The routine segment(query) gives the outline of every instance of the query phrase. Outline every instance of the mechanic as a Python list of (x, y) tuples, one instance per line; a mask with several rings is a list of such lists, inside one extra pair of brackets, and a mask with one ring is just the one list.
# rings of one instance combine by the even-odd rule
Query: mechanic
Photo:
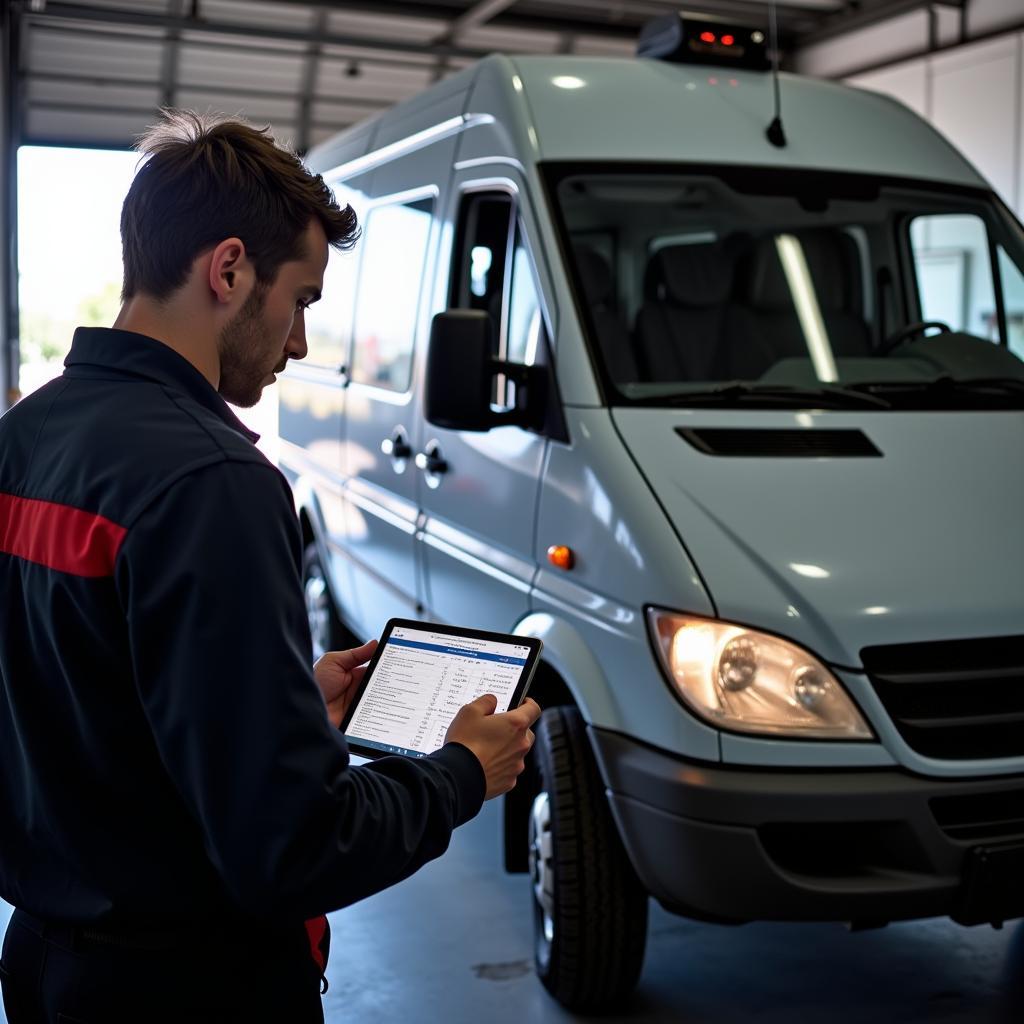
[(536, 703), (496, 715), (494, 697), (483, 697), (459, 711), (440, 750), (426, 758), (387, 757), (353, 768), (339, 726), (376, 643), (313, 660), (301, 578), (301, 534), (288, 484), (225, 402), (251, 407), (289, 359), (306, 355), (303, 311), (320, 296), (329, 248), (350, 249), (358, 236), (355, 213), (266, 133), (240, 121), (169, 111), (139, 144), (145, 156), (122, 208), (123, 305), (113, 329), (77, 329), (63, 375), (16, 405), (0, 422), (0, 896), (16, 908), (4, 940), (0, 976), (9, 1022), (322, 1021), (321, 986), (328, 942), (324, 914), (393, 885), (445, 850), (454, 828), (476, 815), (483, 801), (512, 789), (533, 739)]

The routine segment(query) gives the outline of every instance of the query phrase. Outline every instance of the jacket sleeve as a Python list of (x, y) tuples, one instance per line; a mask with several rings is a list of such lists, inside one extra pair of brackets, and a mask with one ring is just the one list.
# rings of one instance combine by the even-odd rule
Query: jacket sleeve
[(466, 748), (453, 743), (425, 759), (386, 757), (366, 766), (351, 767), (344, 737), (332, 727), (312, 671), (311, 645), (301, 585), (301, 536), (287, 483), (268, 463), (224, 461), (201, 469), (174, 483), (131, 524), (116, 567), (116, 583), (124, 607), (138, 692), (163, 764), (203, 836), (207, 854), (235, 901), (249, 914), (309, 917), (347, 905), (401, 880), (446, 850), (453, 829), (479, 812), (486, 783), (478, 759)]

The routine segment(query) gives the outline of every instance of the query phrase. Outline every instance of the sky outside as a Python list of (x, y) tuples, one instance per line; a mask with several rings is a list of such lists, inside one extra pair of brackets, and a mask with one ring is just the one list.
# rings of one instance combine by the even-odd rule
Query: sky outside
[(55, 320), (74, 319), (83, 299), (102, 290), (109, 281), (121, 282), (121, 257), (119, 227), (120, 208), (131, 182), (139, 156), (136, 152), (68, 149), (49, 147), (21, 147), (18, 152), (18, 195), (20, 287), (19, 300), (22, 311), (45, 311)]
[[(137, 152), (25, 146), (18, 150), (18, 239), (21, 360), (19, 387), (24, 396), (63, 372), (63, 360), (76, 326), (110, 326), (119, 308), (118, 294), (123, 279), (119, 222), (121, 209), (140, 157)], [(251, 410), (235, 410), (249, 427), (261, 434), (260, 448), (275, 462), (277, 453), (277, 386), (266, 389), (263, 400)]]

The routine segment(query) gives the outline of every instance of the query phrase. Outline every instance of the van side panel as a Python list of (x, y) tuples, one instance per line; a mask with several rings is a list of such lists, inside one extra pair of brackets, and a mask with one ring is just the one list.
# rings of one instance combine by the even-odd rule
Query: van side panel
[[(718, 732), (697, 721), (673, 695), (655, 660), (643, 609), (651, 604), (712, 617), (715, 609), (684, 548), (616, 433), (607, 410), (565, 409), (572, 445), (550, 444), (540, 502), (536, 549), (539, 569), (531, 600), (532, 610), (565, 622), (571, 632), (581, 635), (602, 670), (604, 695), (595, 693), (595, 680), (565, 677), (573, 692), (585, 696), (593, 725), (644, 737), (646, 742), (696, 758), (719, 760)], [(564, 544), (573, 549), (577, 560), (569, 572), (555, 568), (547, 562), (547, 547)], [(571, 651), (559, 652), (569, 666), (580, 663)]]
[[(360, 345), (364, 343), (368, 369), (376, 355), (375, 309), (386, 309), (390, 296), (367, 287), (365, 258), (358, 293), (351, 379), (348, 388), (345, 501), (348, 532), (345, 544), (352, 558), (354, 582), (361, 614), (359, 626), (363, 636), (379, 635), (388, 619), (395, 616), (419, 618), (422, 611), (419, 546), (415, 538), (420, 509), (420, 479), (411, 453), (401, 458), (386, 448), (388, 443), (414, 442), (419, 431), (420, 397), (416, 351), (426, 343), (429, 320), (429, 298), (439, 238), (438, 193), (447, 181), (456, 139), (448, 136), (417, 151), (414, 158), (393, 160), (373, 169), (369, 194), (368, 233), (372, 232), (375, 212), (388, 217), (386, 208), (409, 210), (417, 202), (433, 208), (418, 281), (394, 278), (395, 301), (414, 302), (413, 337), (406, 339), (411, 352), (407, 381), (372, 383), (360, 370)], [(373, 238), (374, 245), (393, 247), (395, 268), (402, 267), (406, 254), (402, 248), (413, 243), (396, 225)], [(369, 312), (360, 319), (360, 303), (367, 303)], [(427, 217), (426, 211), (407, 216)], [(380, 289), (383, 283), (378, 278), (373, 287)], [(444, 104), (450, 112), (453, 99)]]

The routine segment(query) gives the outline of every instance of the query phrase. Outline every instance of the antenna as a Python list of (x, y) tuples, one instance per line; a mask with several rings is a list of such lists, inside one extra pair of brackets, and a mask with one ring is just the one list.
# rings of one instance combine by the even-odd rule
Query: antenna
[(787, 142), (781, 118), (781, 102), (779, 76), (779, 53), (776, 0), (770, 0), (770, 43), (775, 106), (773, 119), (766, 131), (766, 136), (773, 146), (781, 148), (786, 146)]

